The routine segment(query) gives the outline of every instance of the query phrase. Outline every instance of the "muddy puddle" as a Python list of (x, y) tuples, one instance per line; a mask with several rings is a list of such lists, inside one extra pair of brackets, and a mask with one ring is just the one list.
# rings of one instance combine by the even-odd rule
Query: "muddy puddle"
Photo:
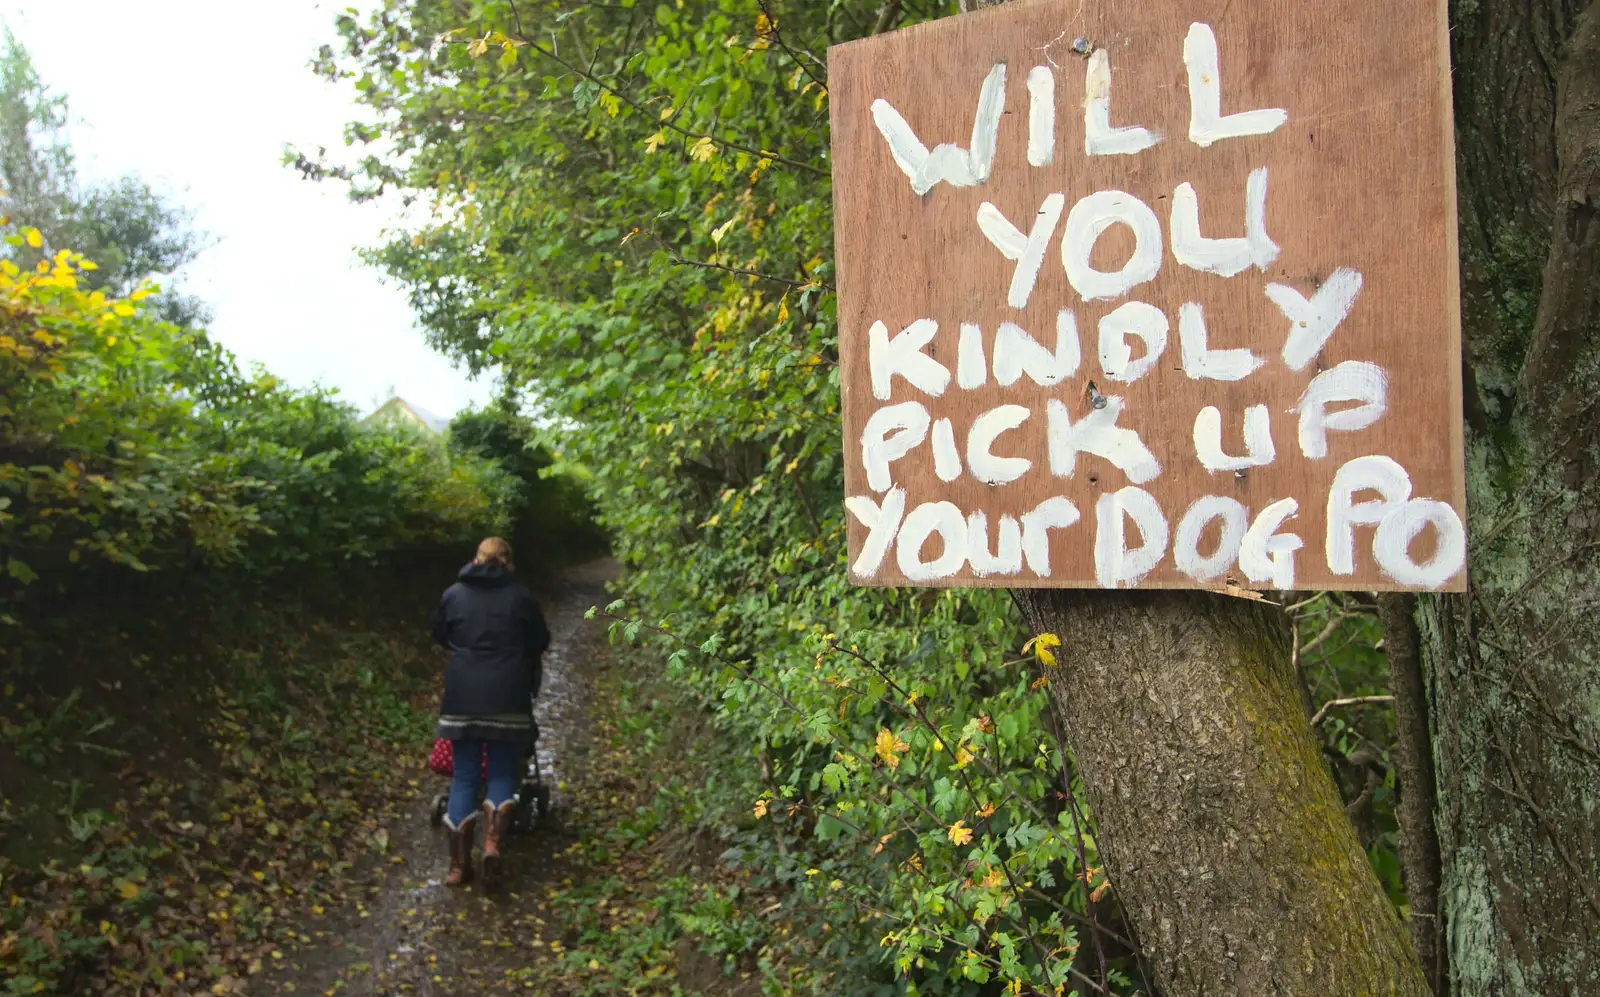
[(536, 752), (543, 780), (551, 789), (550, 817), (512, 839), (505, 853), (505, 881), (493, 891), (478, 885), (459, 890), (441, 884), (447, 865), (443, 832), (430, 826), (435, 798), (447, 789), (447, 780), (424, 770), (404, 818), (388, 830), (387, 848), (373, 860), (342, 909), (310, 914), (298, 930), (302, 943), (251, 983), (250, 994), (447, 995), (525, 992), (546, 955), (542, 913), (533, 895), (560, 873), (560, 854), (576, 840), (562, 828), (562, 813), (571, 804), (562, 788), (582, 770), (587, 743), (583, 721), (591, 667), (606, 647), (604, 625), (583, 619), (586, 610), (607, 601), (606, 586), (618, 573), (614, 561), (604, 560), (567, 570), (539, 595), (553, 639), (544, 659), (544, 683), (534, 711), (541, 732)]

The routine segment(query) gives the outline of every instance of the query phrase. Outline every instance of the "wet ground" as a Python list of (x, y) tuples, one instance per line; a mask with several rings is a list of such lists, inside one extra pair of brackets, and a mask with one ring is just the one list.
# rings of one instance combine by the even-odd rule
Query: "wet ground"
[(562, 813), (573, 804), (562, 791), (583, 769), (588, 741), (583, 720), (591, 667), (608, 652), (603, 624), (583, 620), (588, 608), (607, 602), (605, 585), (616, 575), (616, 563), (606, 559), (564, 572), (541, 598), (553, 638), (544, 660), (544, 685), (534, 711), (541, 731), (537, 759), (553, 800), (549, 818), (513, 839), (506, 851), (504, 883), (491, 891), (478, 884), (461, 890), (441, 885), (447, 862), (443, 832), (432, 827), (429, 819), (436, 796), (447, 782), (423, 769), (403, 819), (389, 829), (387, 854), (373, 860), (347, 909), (313, 912), (301, 933), (310, 940), (278, 962), (277, 968), (252, 982), (251, 994), (436, 995), (519, 993), (552, 983), (539, 967), (548, 962), (551, 943), (542, 896), (546, 887), (563, 879), (561, 854), (577, 840), (562, 825)]

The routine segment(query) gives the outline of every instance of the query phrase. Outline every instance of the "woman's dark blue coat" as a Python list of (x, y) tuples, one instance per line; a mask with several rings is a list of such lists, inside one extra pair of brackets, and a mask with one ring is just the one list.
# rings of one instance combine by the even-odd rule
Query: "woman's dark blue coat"
[(492, 562), (484, 564), (470, 563), (459, 571), (458, 580), (443, 593), (431, 629), (434, 639), (451, 652), (441, 710), (441, 716), (482, 717), (528, 714), (542, 679), (542, 654), (550, 644), (550, 635), (540, 607), (528, 589), (504, 566)]

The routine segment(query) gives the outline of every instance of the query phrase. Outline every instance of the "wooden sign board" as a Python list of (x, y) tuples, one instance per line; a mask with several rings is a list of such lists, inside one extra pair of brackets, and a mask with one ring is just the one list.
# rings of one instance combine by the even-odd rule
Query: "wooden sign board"
[(851, 580), (869, 585), (1463, 590), (1465, 526), (1454, 160), (1445, 2), (1161, 0), (1022, 0), (834, 47), (829, 58)]

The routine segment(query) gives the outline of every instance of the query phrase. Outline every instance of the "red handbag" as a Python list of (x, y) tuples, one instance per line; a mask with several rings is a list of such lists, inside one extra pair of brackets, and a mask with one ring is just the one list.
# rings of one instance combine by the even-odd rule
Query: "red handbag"
[[(448, 777), (453, 776), (453, 748), (451, 740), (437, 738), (429, 757), (429, 767), (436, 774)], [(483, 750), (482, 766), (483, 777), (487, 779), (487, 745)]]

